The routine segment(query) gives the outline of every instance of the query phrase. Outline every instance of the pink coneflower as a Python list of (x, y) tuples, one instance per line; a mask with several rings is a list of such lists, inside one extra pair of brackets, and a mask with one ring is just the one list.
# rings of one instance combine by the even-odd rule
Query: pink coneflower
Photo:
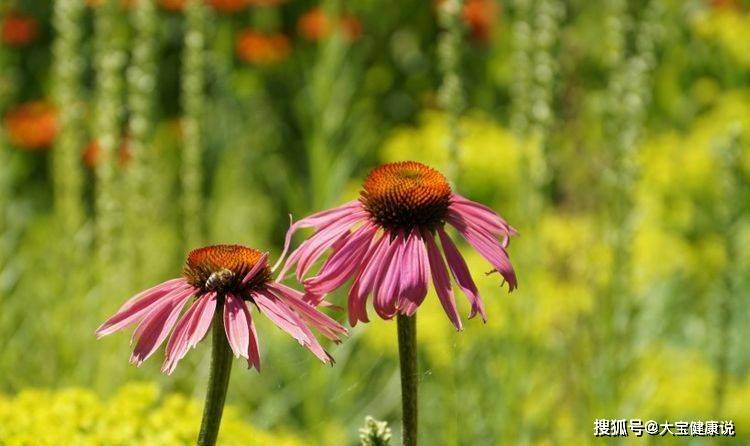
[[(494, 268), (491, 272), (499, 272), (512, 290), (517, 286), (516, 277), (506, 250), (510, 237), (517, 232), (490, 208), (453, 193), (445, 177), (439, 172), (421, 163), (409, 161), (382, 165), (370, 172), (365, 181), (359, 199), (329, 210), (315, 214), (293, 224), (287, 234), (286, 247), (290, 242), (293, 233), (301, 228), (312, 227), (317, 231), (291, 254), (280, 274), (280, 280), (289, 269), (296, 265), (296, 276), (305, 283), (306, 299), (317, 305), (329, 293), (341, 286), (350, 278), (354, 279), (348, 295), (348, 311), (350, 324), (354, 326), (358, 321), (369, 322), (365, 302), (372, 293), (374, 309), (381, 318), (390, 319), (399, 314), (411, 317), (425, 298), (431, 277), (442, 306), (455, 327), (460, 330), (462, 326), (454, 298), (448, 268), (471, 304), (470, 318), (478, 314), (486, 321), (485, 309), (476, 286), (464, 260), (445, 228), (446, 222), (454, 227)], [(313, 265), (330, 248), (331, 253), (316, 276), (303, 279)]]
[[(267, 254), (240, 245), (215, 245), (194, 250), (189, 253), (182, 277), (170, 280), (138, 294), (129, 300), (95, 332), (99, 338), (139, 323), (132, 337), (136, 344), (130, 362), (139, 365), (154, 353), (166, 339), (174, 326), (174, 331), (167, 344), (165, 361), (161, 371), (170, 374), (191, 347), (195, 347), (206, 334), (216, 311), (223, 311), (223, 321), (226, 338), (235, 356), (247, 358), (248, 366), (261, 370), (256, 331), (250, 309), (250, 303), (280, 328), (291, 335), (326, 363), (332, 363), (332, 359), (313, 335), (308, 326), (314, 327), (331, 340), (338, 341), (340, 335), (346, 333), (346, 329), (302, 300), (302, 293), (271, 280), (271, 270), (267, 263)], [(192, 303), (180, 319), (181, 309), (192, 299)]]

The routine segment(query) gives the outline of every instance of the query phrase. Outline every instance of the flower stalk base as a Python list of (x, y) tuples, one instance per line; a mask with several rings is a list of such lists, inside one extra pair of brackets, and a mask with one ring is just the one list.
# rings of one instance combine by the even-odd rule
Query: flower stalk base
[(197, 446), (214, 446), (217, 439), (222, 417), (232, 364), (232, 353), (224, 332), (223, 311), (216, 310), (212, 326), (212, 353), (209, 380), (200, 431), (197, 442)]
[(397, 315), (397, 322), (402, 398), (402, 437), (404, 446), (416, 446), (418, 437), (418, 373), (416, 331), (416, 315), (412, 316)]

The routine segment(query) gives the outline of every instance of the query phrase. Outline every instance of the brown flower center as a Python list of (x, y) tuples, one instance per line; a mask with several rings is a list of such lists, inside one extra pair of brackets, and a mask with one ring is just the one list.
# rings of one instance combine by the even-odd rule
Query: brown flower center
[(193, 250), (189, 254), (183, 271), (183, 275), (191, 285), (205, 291), (230, 292), (238, 292), (262, 288), (271, 278), (270, 268), (267, 264), (263, 266), (260, 272), (248, 283), (243, 286), (241, 283), (244, 277), (261, 259), (263, 253), (257, 250), (239, 245), (214, 245)]
[(386, 164), (372, 170), (365, 180), (360, 195), (360, 200), (375, 222), (386, 229), (395, 230), (409, 230), (413, 228), (433, 229), (443, 222), (449, 204), (452, 191), (445, 177), (438, 171), (418, 162), (406, 161)]

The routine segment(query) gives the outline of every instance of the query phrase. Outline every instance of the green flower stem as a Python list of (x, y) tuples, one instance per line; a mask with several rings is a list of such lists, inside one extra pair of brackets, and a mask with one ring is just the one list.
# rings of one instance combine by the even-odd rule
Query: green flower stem
[(197, 442), (197, 446), (214, 446), (217, 439), (224, 407), (231, 369), (232, 361), (232, 353), (225, 334), (221, 307), (217, 307), (212, 325), (213, 329), (212, 338), (212, 354), (209, 380), (200, 431)]
[(402, 437), (404, 446), (416, 446), (418, 437), (418, 373), (416, 331), (416, 315), (409, 317), (398, 314), (397, 319), (398, 339), (401, 379), (402, 401), (402, 425), (403, 432)]

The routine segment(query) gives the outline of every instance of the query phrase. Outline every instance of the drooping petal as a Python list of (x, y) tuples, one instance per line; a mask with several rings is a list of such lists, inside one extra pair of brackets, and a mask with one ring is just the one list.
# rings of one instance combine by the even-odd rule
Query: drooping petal
[(96, 331), (97, 339), (127, 327), (132, 324), (141, 321), (158, 302), (164, 297), (176, 290), (187, 289), (189, 286), (184, 278), (180, 278), (170, 280), (137, 294), (124, 303), (117, 312), (101, 325)]
[(405, 243), (403, 235), (399, 233), (391, 241), (389, 248), (383, 256), (378, 274), (375, 280), (374, 299), (374, 309), (382, 319), (390, 319), (396, 315), (397, 311), (397, 301), (400, 289), (401, 259), (403, 255)]
[(247, 356), (248, 360), (248, 367), (254, 367), (259, 373), (261, 369), (260, 356), (258, 341), (258, 337), (254, 322), (248, 307), (243, 300), (244, 309), (248, 321), (249, 333), (249, 339)]
[(322, 299), (325, 295), (340, 286), (349, 279), (360, 266), (362, 259), (371, 243), (377, 229), (374, 225), (367, 223), (349, 236), (338, 250), (334, 251), (322, 268), (318, 275), (305, 281), (304, 284), (306, 292), (311, 295), (318, 296)]
[(164, 363), (161, 370), (169, 375), (173, 372), (179, 362), (185, 355), (189, 349), (189, 340), (191, 327), (195, 324), (196, 317), (203, 303), (200, 298), (192, 304), (179, 320), (175, 326), (175, 328), (167, 343)]
[(322, 256), (324, 252), (333, 247), (350, 233), (350, 229), (355, 225), (366, 218), (365, 212), (352, 212), (339, 218), (320, 228), (308, 239), (301, 244), (289, 257), (285, 263), (279, 275), (281, 281), (286, 274), (288, 270), (296, 264), (297, 266), (295, 273), (299, 281), (301, 280), (318, 259)]
[(436, 244), (433, 236), (430, 234), (425, 237), (427, 250), (434, 286), (438, 297), (447, 315), (458, 331), (462, 329), (462, 323), (457, 308), (448, 272), (441, 253)]
[(216, 293), (212, 292), (199, 297), (190, 307), (176, 325), (173, 333), (167, 345), (165, 361), (161, 370), (168, 374), (172, 373), (182, 358), (186, 355), (190, 348), (193, 348), (205, 335), (209, 327), (212, 320), (216, 305)]
[(213, 319), (217, 304), (217, 292), (208, 292), (201, 299), (201, 307), (196, 312), (196, 318), (194, 327), (190, 330), (189, 342), (188, 347), (193, 348), (205, 337)]
[(400, 262), (402, 266), (400, 279), (398, 309), (400, 313), (409, 316), (413, 315), (426, 296), (428, 288), (429, 276), (429, 263), (424, 242), (421, 236), (417, 231), (413, 231), (407, 238), (404, 246), (402, 258)]
[(169, 334), (176, 322), (184, 305), (194, 292), (191, 288), (187, 290), (167, 297), (164, 304), (155, 308), (145, 317), (136, 330), (133, 337), (136, 341), (136, 345), (131, 356), (131, 362), (139, 366), (160, 346)]
[(225, 297), (223, 318), (225, 331), (229, 345), (236, 357), (244, 357), (248, 360), (249, 332), (249, 324), (246, 316), (247, 312), (243, 307), (243, 301), (231, 293), (227, 293)]
[[(349, 219), (356, 217), (355, 219), (365, 218), (366, 214), (363, 209), (361, 203), (357, 200), (353, 200), (341, 206), (314, 214), (303, 219), (291, 225), (286, 235), (282, 254), (272, 270), (276, 270), (285, 257), (291, 243), (291, 238), (296, 231), (302, 228), (313, 228), (318, 231), (343, 219)], [(286, 265), (283, 269), (286, 272), (291, 265)]]
[(386, 236), (382, 236), (373, 243), (364, 258), (358, 275), (354, 281), (348, 295), (348, 316), (351, 327), (356, 325), (358, 321), (369, 322), (366, 307), (367, 298), (374, 288), (376, 276), (382, 265), (383, 259), (389, 245)]
[(283, 303), (274, 295), (264, 290), (253, 293), (252, 297), (261, 312), (270, 319), (273, 323), (296, 339), (299, 343), (307, 348), (321, 360), (329, 364), (333, 362), (333, 358), (325, 351), (309, 329), (296, 313)]
[(509, 284), (509, 292), (517, 287), (517, 279), (508, 255), (506, 251), (500, 243), (495, 239), (491, 233), (481, 228), (469, 224), (464, 220), (452, 214), (449, 214), (446, 221), (456, 228), (461, 235), (498, 271)]
[(259, 258), (250, 270), (246, 273), (241, 282), (241, 285), (244, 286), (248, 283), (267, 265), (268, 253), (266, 252)]
[(328, 338), (334, 341), (339, 341), (342, 335), (347, 333), (347, 329), (333, 319), (321, 312), (315, 309), (313, 305), (303, 300), (303, 294), (296, 290), (280, 283), (272, 283), (267, 286), (276, 296), (294, 310), (299, 313), (308, 324), (317, 329)]
[(439, 227), (437, 230), (440, 238), (447, 262), (455, 280), (458, 285), (467, 297), (471, 305), (471, 312), (469, 318), (474, 317), (478, 312), (481, 316), (486, 323), (486, 315), (483, 303), (473, 279), (463, 258), (453, 242), (443, 228)]
[(451, 203), (449, 207), (449, 211), (453, 211), (464, 216), (473, 221), (480, 226), (486, 227), (491, 232), (496, 235), (505, 234), (510, 236), (517, 235), (517, 231), (511, 226), (498, 214), (490, 208), (482, 204), (468, 199), (458, 194), (453, 193), (451, 199)]

